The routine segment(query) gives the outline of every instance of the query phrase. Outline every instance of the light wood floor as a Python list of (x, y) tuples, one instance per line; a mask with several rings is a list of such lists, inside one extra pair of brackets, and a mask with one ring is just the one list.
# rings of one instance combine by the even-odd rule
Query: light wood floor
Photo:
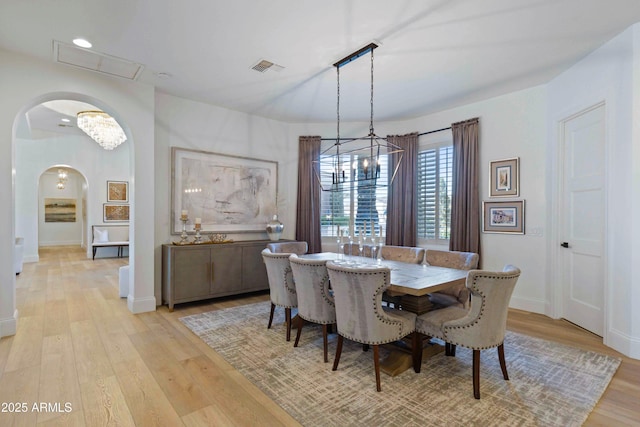
[[(41, 248), (40, 262), (25, 264), (23, 272), (17, 278), (18, 334), (0, 340), (0, 426), (33, 426), (37, 425), (84, 426), (120, 425), (157, 426), (244, 426), (299, 425), (294, 420), (179, 322), (178, 317), (269, 299), (267, 294), (211, 301), (198, 304), (178, 305), (172, 314), (163, 306), (153, 313), (133, 315), (127, 310), (126, 299), (118, 297), (118, 267), (127, 263), (127, 259), (86, 259), (84, 251), (77, 248)], [(602, 345), (601, 339), (567, 322), (550, 319), (544, 316), (515, 310), (510, 312), (508, 326), (511, 330), (621, 357), (623, 361), (611, 384), (586, 423), (590, 426), (640, 425), (640, 361), (629, 359)], [(26, 403), (26, 412), (14, 412)]]

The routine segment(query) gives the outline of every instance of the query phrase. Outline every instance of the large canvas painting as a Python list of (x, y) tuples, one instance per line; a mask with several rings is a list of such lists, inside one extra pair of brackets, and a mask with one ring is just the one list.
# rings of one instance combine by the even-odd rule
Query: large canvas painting
[(60, 198), (44, 198), (44, 210), (45, 222), (76, 222), (76, 199)]
[(264, 231), (266, 224), (276, 212), (277, 184), (277, 162), (172, 147), (172, 234), (179, 234), (182, 230), (181, 214), (184, 210), (188, 217), (187, 230), (192, 231), (195, 217), (201, 219), (202, 231), (219, 232), (247, 232)]

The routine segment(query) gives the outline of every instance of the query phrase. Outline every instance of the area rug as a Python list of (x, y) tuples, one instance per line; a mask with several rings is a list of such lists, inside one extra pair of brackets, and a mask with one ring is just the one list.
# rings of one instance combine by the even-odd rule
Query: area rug
[[(505, 352), (510, 381), (503, 380), (496, 351), (492, 349), (481, 352), (481, 400), (473, 399), (471, 351), (458, 346), (455, 358), (438, 354), (423, 362), (421, 374), (417, 374), (411, 369), (395, 377), (381, 374), (382, 392), (376, 392), (372, 358), (373, 351), (363, 352), (361, 345), (345, 340), (338, 371), (331, 371), (337, 336), (331, 334), (329, 343), (330, 361), (323, 364), (321, 327), (305, 324), (298, 349), (293, 347), (293, 340), (286, 343), (283, 310), (276, 310), (272, 329), (266, 329), (269, 313), (269, 301), (242, 306), (184, 317), (179, 320), (304, 426), (579, 426), (584, 422), (606, 388), (620, 363), (619, 359), (509, 332), (505, 340)], [(389, 351), (381, 349), (381, 358)]]

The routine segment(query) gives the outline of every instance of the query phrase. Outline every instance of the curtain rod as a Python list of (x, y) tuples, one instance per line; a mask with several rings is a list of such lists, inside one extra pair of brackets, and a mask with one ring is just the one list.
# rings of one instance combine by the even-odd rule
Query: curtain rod
[[(425, 135), (439, 132), (452, 129), (451, 127), (445, 127), (447, 128), (443, 128), (435, 130), (419, 133), (418, 136), (422, 136)], [(344, 137), (346, 138), (341, 138), (338, 140), (351, 140), (362, 139), (366, 139), (369, 137), (352, 138)], [(321, 141), (327, 141), (331, 140), (334, 141), (337, 139), (335, 138), (321, 138)]]

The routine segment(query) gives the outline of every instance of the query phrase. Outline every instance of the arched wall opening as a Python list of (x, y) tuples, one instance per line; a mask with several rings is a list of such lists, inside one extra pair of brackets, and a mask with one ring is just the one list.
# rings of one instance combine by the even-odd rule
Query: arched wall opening
[[(91, 258), (91, 226), (104, 224), (103, 207), (109, 203), (107, 197), (107, 183), (111, 181), (131, 183), (135, 172), (133, 161), (134, 154), (132, 137), (128, 126), (115, 110), (98, 99), (78, 93), (48, 93), (33, 99), (20, 110), (15, 119), (13, 138), (14, 161), (13, 168), (15, 174), (14, 195), (15, 205), (14, 224), (16, 236), (24, 237), (21, 249), (24, 262), (34, 262), (39, 260), (38, 249), (40, 245), (51, 246), (69, 244), (78, 244), (86, 248), (87, 258)], [(116, 119), (125, 131), (128, 140), (114, 150), (105, 150), (79, 130), (76, 134), (54, 133), (38, 128), (31, 133), (36, 137), (28, 138), (23, 131), (25, 117), (44, 103), (61, 100), (75, 101), (92, 106), (106, 112)], [(47, 208), (52, 213), (57, 207), (46, 207), (47, 199), (51, 202), (74, 204), (75, 221), (80, 223), (78, 239), (64, 240), (64, 230), (72, 228), (68, 223), (47, 223)], [(52, 187), (58, 167), (76, 172), (73, 189), (68, 187), (61, 191)], [(129, 184), (126, 204), (133, 210), (135, 196)], [(108, 250), (100, 251), (99, 257), (116, 256)], [(133, 256), (130, 260), (130, 274), (133, 275), (135, 261)], [(61, 217), (63, 222), (71, 216), (70, 208), (66, 205), (67, 218)], [(130, 235), (131, 246), (135, 243), (133, 231)], [(134, 281), (129, 280), (132, 289)], [(42, 233), (46, 227), (49, 232)]]

